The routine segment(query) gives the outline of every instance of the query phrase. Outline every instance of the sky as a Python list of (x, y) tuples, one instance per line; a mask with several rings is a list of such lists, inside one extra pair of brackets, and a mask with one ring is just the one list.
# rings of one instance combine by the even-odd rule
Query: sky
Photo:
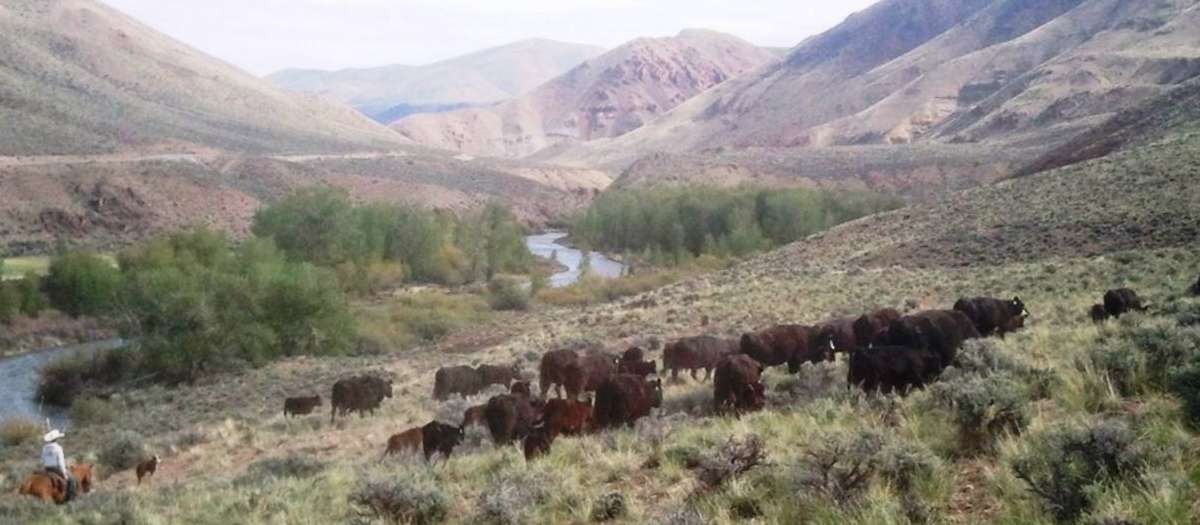
[(420, 65), (523, 39), (536, 37), (612, 48), (636, 37), (673, 35), (686, 28), (704, 28), (728, 32), (762, 46), (792, 47), (808, 36), (832, 27), (852, 13), (873, 4), (873, 0), (338, 0), (101, 0), (161, 32), (260, 76), (287, 68), (337, 69), (398, 64)]

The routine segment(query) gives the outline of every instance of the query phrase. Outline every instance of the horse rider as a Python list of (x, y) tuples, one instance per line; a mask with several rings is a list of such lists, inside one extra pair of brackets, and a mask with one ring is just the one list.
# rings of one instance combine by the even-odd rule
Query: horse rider
[(67, 485), (66, 502), (74, 499), (76, 492), (76, 480), (71, 477), (66, 465), (64, 453), (62, 447), (57, 441), (66, 436), (61, 431), (53, 429), (43, 436), (44, 446), (42, 450), (42, 460), (45, 471), (50, 474), (57, 474), (65, 480)]

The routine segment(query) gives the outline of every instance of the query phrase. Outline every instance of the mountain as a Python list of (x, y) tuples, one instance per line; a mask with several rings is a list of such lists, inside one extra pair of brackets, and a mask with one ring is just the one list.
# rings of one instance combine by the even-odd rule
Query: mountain
[(59, 241), (106, 249), (199, 223), (243, 235), (257, 207), (302, 186), (325, 185), (347, 188), (356, 199), (396, 202), (455, 210), (472, 209), (494, 199), (506, 202), (525, 223), (541, 224), (576, 210), (610, 182), (605, 174), (589, 170), (492, 160), (486, 162), (415, 146), (390, 129), (337, 102), (287, 92), (169, 38), (93, 0), (5, 0), (0, 11), (0, 159), (0, 254), (47, 253)]
[(802, 42), (783, 59), (719, 86), (683, 104), (651, 124), (619, 138), (556, 152), (541, 159), (625, 169), (645, 154), (664, 151), (706, 154), (748, 147), (789, 148), (839, 147), (848, 145), (975, 144), (1046, 151), (1128, 109), (1200, 74), (1200, 11), (1193, 0), (1130, 2), (1119, 0), (883, 0), (827, 32)]
[(266, 82), (171, 39), (98, 2), (90, 0), (6, 0), (0, 10), (0, 90), (0, 156), (91, 154), (137, 151), (187, 151), (210, 150), (268, 153), (313, 151), (334, 152), (393, 149), (405, 140), (347, 107), (282, 92)]
[(703, 30), (686, 30), (674, 37), (637, 39), (590, 60), (520, 97), (488, 108), (476, 108), (447, 113), (409, 116), (396, 122), (392, 127), (419, 144), (477, 155), (504, 157), (522, 157), (560, 145), (618, 136), (635, 129), (709, 88), (776, 59), (771, 52), (729, 35)]
[(604, 51), (599, 47), (540, 39), (529, 39), (422, 66), (395, 65), (373, 68), (332, 71), (291, 69), (278, 72), (266, 77), (275, 85), (288, 90), (325, 96), (351, 105), (375, 119), (387, 123), (413, 113), (446, 111), (467, 106), (488, 104), (521, 95)]

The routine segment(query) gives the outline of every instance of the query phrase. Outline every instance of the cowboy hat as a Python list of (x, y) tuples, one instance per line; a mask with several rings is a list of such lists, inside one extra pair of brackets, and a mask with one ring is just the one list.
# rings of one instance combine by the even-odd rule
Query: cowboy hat
[(49, 443), (57, 440), (65, 436), (60, 430), (55, 429), (45, 434), (43, 437), (44, 442)]

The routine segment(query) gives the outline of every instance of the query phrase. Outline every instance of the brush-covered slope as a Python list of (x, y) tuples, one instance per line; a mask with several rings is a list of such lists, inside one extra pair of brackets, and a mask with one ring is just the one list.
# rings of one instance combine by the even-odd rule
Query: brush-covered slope
[(0, 156), (87, 154), (138, 151), (178, 151), (217, 150), (244, 152), (330, 152), (392, 149), (404, 139), (347, 107), (289, 93), (171, 39), (94, 0), (8, 0), (0, 6), (0, 99)]
[(621, 135), (635, 129), (705, 90), (775, 59), (771, 52), (729, 35), (704, 30), (687, 30), (674, 37), (637, 39), (586, 62), (522, 96), (492, 107), (428, 115), (416, 115), (399, 120), (392, 127), (415, 142), (429, 146), (479, 155), (506, 157), (523, 157), (562, 143), (582, 142)]
[(1133, 107), (1200, 73), (1200, 12), (1193, 1), (1128, 2), (1117, 0), (887, 0), (851, 17), (839, 27), (801, 43), (782, 63), (738, 78), (689, 101), (653, 123), (623, 137), (574, 152), (563, 152), (561, 159), (625, 166), (644, 151), (700, 151), (717, 147), (797, 147), (928, 142), (1012, 144), (1051, 148), (1122, 110)]
[(540, 39), (529, 39), (421, 66), (394, 65), (382, 67), (333, 71), (293, 69), (277, 72), (267, 77), (272, 83), (284, 89), (329, 97), (348, 104), (382, 122), (392, 122), (410, 113), (450, 109), (460, 106), (488, 104), (521, 95), (604, 51), (599, 47)]
[[(1032, 492), (1013, 468), (1066, 457), (1062, 486), (1088, 507), (1077, 522), (1195, 523), (1200, 516), (1194, 483), (1200, 438), (1187, 423), (1187, 410), (1161, 379), (1197, 353), (1196, 299), (1180, 297), (1200, 270), (1196, 237), (1200, 141), (1184, 132), (1098, 160), (973, 190), (846, 225), (720, 272), (606, 304), (504, 314), (435, 343), (386, 355), (356, 358), (299, 358), (195, 385), (131, 391), (112, 396), (114, 415), (74, 434), (71, 451), (82, 458), (111, 448), (136, 428), (165, 461), (150, 486), (185, 488), (138, 489), (132, 471), (113, 472), (77, 507), (49, 507), (24, 501), (14, 493), (17, 478), (37, 467), (38, 442), (0, 449), (0, 456), (16, 475), (0, 479), (0, 509), (19, 522), (84, 523), (92, 515), (119, 515), (147, 522), (188, 523), (225, 515), (247, 524), (277, 523), (282, 515), (335, 523), (379, 500), (378, 508), (426, 512), (442, 523), (714, 523), (1011, 523), (1052, 525), (1055, 500)], [(442, 402), (430, 399), (436, 369), (442, 366), (520, 363), (534, 380), (538, 360), (547, 351), (596, 345), (616, 352), (637, 344), (658, 360), (664, 340), (706, 333), (726, 337), (777, 323), (811, 323), (885, 306), (906, 310), (950, 307), (959, 296), (1021, 296), (1032, 314), (1023, 329), (1006, 337), (969, 342), (937, 385), (902, 396), (862, 396), (846, 386), (847, 360), (805, 366), (794, 376), (777, 367), (765, 372), (767, 408), (741, 417), (712, 414), (713, 382), (665, 380), (662, 406), (635, 426), (580, 436), (559, 436), (546, 455), (526, 462), (517, 446), (494, 446), (485, 428), (468, 426), (463, 444), (431, 468), (418, 455), (382, 457), (388, 436), (435, 419), (457, 426), (465, 408), (486, 402), (487, 394)], [(326, 423), (323, 414), (288, 420), (278, 409), (282, 397), (326, 388), (341, 377), (370, 370), (392, 373), (395, 395), (373, 416)], [(1105, 289), (1131, 285), (1156, 306), (1151, 311), (1096, 325), (1086, 315)], [(768, 460), (719, 482), (705, 482), (731, 460), (722, 445), (754, 435)], [(1065, 429), (1099, 428), (1092, 439), (1057, 454), (1041, 450)], [(1071, 473), (1087, 457), (1108, 460), (1122, 472), (1094, 479)], [(370, 305), (394, 317), (407, 310), (410, 302), (396, 302), (393, 309)], [(254, 486), (254, 504), (246, 505), (248, 486)]]

